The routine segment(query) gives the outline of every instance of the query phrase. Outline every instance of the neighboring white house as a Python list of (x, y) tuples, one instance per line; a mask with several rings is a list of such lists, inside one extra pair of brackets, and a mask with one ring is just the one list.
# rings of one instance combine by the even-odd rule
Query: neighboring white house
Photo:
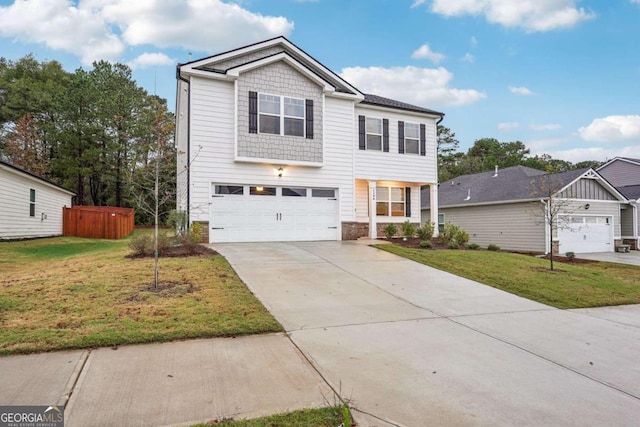
[(63, 235), (63, 207), (71, 207), (73, 193), (33, 174), (0, 160), (0, 240), (5, 240)]
[[(430, 185), (432, 197), (437, 198), (437, 124), (444, 116), (440, 112), (361, 92), (285, 38), (278, 37), (178, 66), (176, 139), (178, 151), (177, 202), (179, 209), (188, 212), (190, 222), (202, 222), (208, 242), (249, 241), (338, 240), (379, 235), (384, 223), (420, 222), (421, 186)], [(437, 220), (437, 207), (432, 217)]]
[[(471, 242), (484, 246), (494, 243), (503, 249), (549, 253), (552, 240), (554, 253), (614, 252), (616, 244), (622, 244), (621, 227), (621, 215), (629, 206), (629, 201), (593, 169), (584, 169), (552, 174), (522, 166), (516, 166), (499, 170), (457, 177), (439, 185), (439, 227), (449, 222), (461, 227), (469, 233)], [(424, 194), (422, 208), (424, 221), (430, 218), (430, 207), (428, 194)], [(553, 224), (550, 237), (546, 216), (550, 211)]]

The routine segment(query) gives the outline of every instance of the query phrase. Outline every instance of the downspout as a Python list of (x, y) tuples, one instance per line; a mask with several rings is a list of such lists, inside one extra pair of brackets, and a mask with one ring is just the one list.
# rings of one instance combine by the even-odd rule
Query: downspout
[(544, 212), (543, 216), (544, 220), (543, 223), (544, 229), (545, 251), (545, 255), (549, 254), (552, 250), (552, 232), (550, 222), (548, 216), (548, 207), (547, 203), (544, 199), (540, 199), (540, 203), (544, 204)]
[[(188, 88), (187, 101), (186, 106), (187, 112), (187, 119), (186, 124), (187, 128), (186, 133), (187, 144), (186, 151), (186, 167), (187, 165), (186, 194), (187, 199), (186, 206), (187, 220), (190, 225), (190, 178), (191, 174), (190, 167), (190, 119), (190, 81), (180, 75), (180, 69), (182, 64), (178, 63), (176, 69), (176, 78), (186, 83)], [(180, 93), (178, 92), (176, 98), (176, 114), (177, 112)], [(178, 141), (177, 128), (176, 128), (175, 140)], [(176, 120), (178, 119), (176, 115)]]

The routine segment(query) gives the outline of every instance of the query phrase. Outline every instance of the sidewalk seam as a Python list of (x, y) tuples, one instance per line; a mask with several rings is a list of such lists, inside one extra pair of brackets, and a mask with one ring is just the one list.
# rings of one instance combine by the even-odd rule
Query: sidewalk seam
[(66, 385), (63, 393), (57, 403), (57, 406), (63, 406), (66, 410), (66, 407), (74, 390), (80, 376), (85, 366), (89, 356), (92, 350), (84, 350), (79, 360)]

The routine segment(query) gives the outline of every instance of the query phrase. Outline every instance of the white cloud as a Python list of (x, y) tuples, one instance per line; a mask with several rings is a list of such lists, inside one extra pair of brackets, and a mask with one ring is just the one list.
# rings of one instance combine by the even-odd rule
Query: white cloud
[(472, 48), (475, 48), (478, 44), (477, 38), (475, 36), (471, 36), (470, 40), (470, 44)]
[[(581, 0), (521, 0), (517, 1), (511, 0), (433, 0), (430, 11), (447, 16), (482, 15), (491, 23), (496, 23), (508, 28), (517, 27), (522, 28), (529, 32), (539, 32), (572, 27), (581, 22), (594, 18), (596, 14), (575, 5)], [(414, 7), (421, 5), (425, 1), (414, 1)]]
[(414, 8), (419, 6), (425, 3), (427, 1), (425, 0), (414, 0), (413, 4), (412, 4), (411, 8)]
[[(605, 142), (609, 143), (635, 139), (640, 139), (640, 115), (613, 115), (602, 118), (595, 119), (587, 126), (579, 128), (578, 132), (582, 138), (587, 141), (598, 142)], [(636, 147), (636, 152), (639, 150)]]
[(558, 130), (562, 128), (563, 127), (559, 124), (552, 123), (548, 124), (535, 124), (529, 125), (529, 129), (536, 131), (543, 131)]
[(7, 37), (12, 37), (22, 42), (43, 44), (51, 48), (73, 53), (80, 57), (84, 64), (89, 64), (96, 60), (102, 59), (111, 60), (115, 59), (124, 52), (125, 46), (118, 36), (113, 33), (105, 19), (96, 9), (84, 6), (82, 1), (77, 7), (67, 0), (23, 0), (6, 7), (0, 7), (0, 35)]
[(509, 86), (508, 88), (511, 93), (524, 96), (529, 96), (534, 94), (531, 90), (526, 87), (523, 86), (519, 87)]
[(510, 131), (519, 128), (519, 123), (517, 122), (507, 122), (503, 123), (499, 123), (497, 127), (498, 127), (499, 130), (506, 131)]
[(169, 65), (176, 64), (177, 61), (169, 57), (163, 53), (143, 53), (133, 60), (127, 64), (133, 69), (139, 69), (153, 66), (158, 65)]
[(75, 54), (87, 65), (98, 59), (117, 60), (125, 51), (127, 46), (149, 45), (162, 48), (171, 47), (180, 47), (208, 52), (215, 52), (281, 35), (289, 35), (294, 27), (293, 23), (283, 17), (266, 16), (251, 12), (236, 4), (225, 3), (220, 0), (176, 1), (147, 0), (133, 2), (129, 0), (79, 0), (75, 2), (68, 0), (21, 0), (0, 9), (0, 36), (13, 38), (26, 43), (36, 43)]
[(466, 53), (462, 59), (462, 61), (472, 63), (475, 61), (475, 56), (470, 53)]
[(219, 0), (203, 0), (186, 2), (153, 0), (132, 2), (128, 0), (103, 0), (107, 3), (103, 10), (104, 17), (122, 28), (122, 38), (129, 44), (134, 46), (148, 44), (163, 48), (172, 47), (180, 47), (208, 52), (216, 52), (236, 46), (240, 46), (280, 35), (289, 35), (295, 25), (283, 17), (264, 16), (249, 11), (236, 4), (226, 3)]
[(563, 150), (551, 151), (545, 152), (554, 158), (568, 161), (574, 163), (590, 160), (603, 161), (619, 156), (620, 157), (637, 157), (638, 150), (637, 146), (625, 146), (627, 147), (615, 148), (592, 147), (584, 148), (571, 148)]
[(444, 68), (440, 67), (432, 69), (408, 66), (391, 68), (375, 67), (351, 67), (343, 69), (339, 75), (365, 93), (371, 93), (418, 105), (422, 105), (431, 108), (442, 106), (458, 105), (468, 105), (486, 97), (484, 93), (471, 89), (457, 89), (448, 87), (454, 75)]
[(412, 53), (412, 58), (417, 59), (426, 59), (430, 60), (434, 63), (437, 64), (445, 58), (446, 56), (443, 54), (432, 51), (428, 44), (424, 44)]

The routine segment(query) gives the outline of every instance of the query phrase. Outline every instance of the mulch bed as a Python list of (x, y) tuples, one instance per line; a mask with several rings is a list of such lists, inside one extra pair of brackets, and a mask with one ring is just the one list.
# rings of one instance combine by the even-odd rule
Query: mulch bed
[[(219, 254), (214, 250), (202, 245), (191, 246), (189, 247), (182, 245), (172, 246), (160, 251), (159, 256), (163, 258), (174, 257), (185, 257), (207, 255), (214, 255)], [(147, 258), (154, 257), (154, 253), (148, 255), (142, 254), (134, 254), (125, 256), (128, 258)]]

